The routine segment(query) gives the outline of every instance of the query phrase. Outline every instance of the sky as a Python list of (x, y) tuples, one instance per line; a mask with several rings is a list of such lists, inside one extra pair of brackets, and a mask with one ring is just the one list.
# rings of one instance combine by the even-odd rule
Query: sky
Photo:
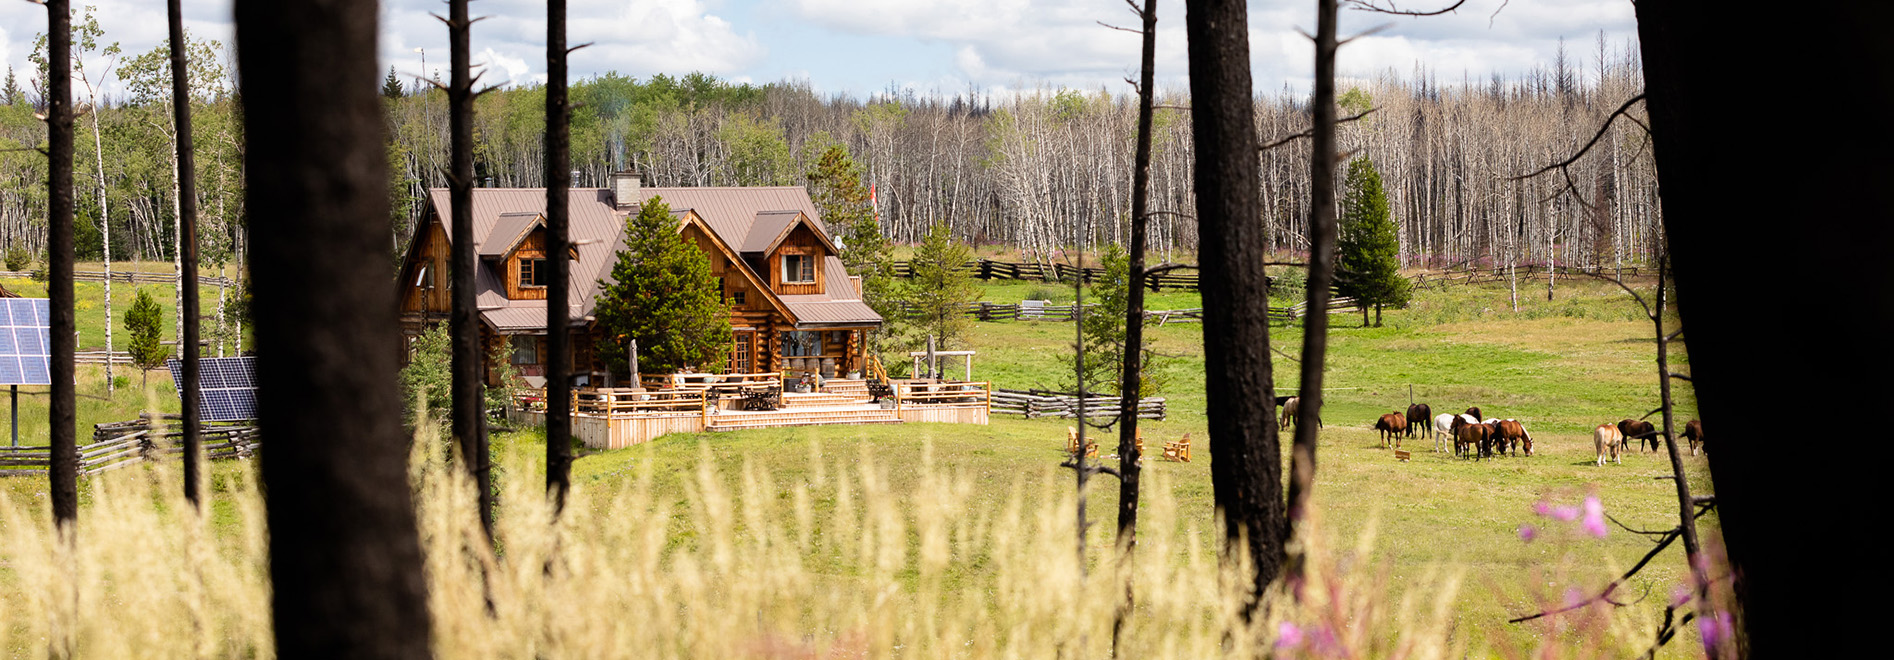
[[(569, 41), (592, 45), (574, 53), (570, 67), (577, 78), (615, 71), (642, 79), (658, 73), (677, 75), (700, 71), (741, 82), (805, 81), (819, 93), (864, 97), (892, 89), (951, 95), (977, 89), (986, 95), (1047, 85), (1125, 91), (1140, 58), (1138, 36), (1099, 25), (1135, 26), (1135, 18), (1123, 0), (569, 0)], [(1515, 77), (1553, 60), (1562, 38), (1571, 57), (1595, 67), (1600, 33), (1614, 52), (1636, 43), (1632, 0), (1468, 0), (1456, 13), (1435, 17), (1397, 17), (1343, 9), (1340, 30), (1343, 37), (1381, 28), (1342, 47), (1338, 62), (1342, 77), (1364, 78), (1391, 71), (1408, 77), (1422, 66), (1444, 80)], [(483, 83), (524, 84), (544, 81), (544, 6), (541, 0), (476, 0), (471, 13), (490, 18), (473, 25), (473, 60), (487, 69)], [(1303, 34), (1314, 30), (1314, 1), (1250, 0), (1252, 66), (1257, 94), (1307, 91), (1312, 73), (1313, 46)], [(392, 67), (405, 78), (443, 76), (448, 56), (445, 26), (431, 15), (447, 13), (441, 0), (386, 0), (381, 9), (381, 68)], [(161, 44), (166, 32), (163, 3), (146, 0), (74, 0), (94, 6), (107, 42), (117, 42), (127, 54), (147, 51)], [(34, 37), (45, 30), (45, 9), (22, 0), (0, 0), (0, 57), (28, 80)], [(1160, 87), (1181, 89), (1188, 83), (1182, 2), (1159, 2), (1157, 73)], [(184, 0), (187, 28), (196, 37), (233, 41), (230, 0)], [(1433, 9), (1452, 1), (1402, 0), (1401, 9)], [(106, 62), (94, 57), (87, 66), (101, 72)]]

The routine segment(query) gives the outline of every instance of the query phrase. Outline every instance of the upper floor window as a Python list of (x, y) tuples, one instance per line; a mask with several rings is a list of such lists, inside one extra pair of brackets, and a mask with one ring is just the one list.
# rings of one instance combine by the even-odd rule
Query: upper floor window
[(782, 258), (784, 283), (805, 284), (813, 284), (815, 280), (815, 258), (810, 255), (784, 255)]
[(516, 335), (511, 338), (511, 363), (517, 365), (524, 365), (539, 364), (540, 360), (537, 337), (529, 335)]
[(547, 286), (550, 276), (545, 259), (524, 258), (520, 260), (519, 283), (520, 287), (542, 287)]

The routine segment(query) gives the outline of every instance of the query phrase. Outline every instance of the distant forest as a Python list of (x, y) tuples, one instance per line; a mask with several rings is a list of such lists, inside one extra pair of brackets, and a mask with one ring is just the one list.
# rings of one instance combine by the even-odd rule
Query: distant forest
[[(635, 166), (658, 186), (801, 185), (809, 165), (827, 144), (845, 144), (876, 189), (884, 231), (897, 242), (917, 243), (932, 224), (945, 223), (964, 241), (1017, 247), (1032, 260), (1062, 260), (1061, 248), (1122, 241), (1127, 228), (1136, 104), (1131, 90), (1033, 88), (1009, 95), (884, 93), (865, 99), (817, 94), (807, 83), (735, 84), (702, 73), (644, 79), (607, 74), (573, 83), (572, 146), (578, 186), (603, 186), (613, 170)], [(1342, 156), (1367, 156), (1382, 171), (1401, 233), (1401, 257), (1408, 266), (1529, 263), (1594, 266), (1647, 263), (1660, 237), (1656, 181), (1641, 105), (1633, 105), (1582, 160), (1527, 180), (1513, 179), (1558, 162), (1591, 140), (1607, 117), (1643, 88), (1635, 48), (1599, 43), (1584, 57), (1566, 54), (1520, 78), (1450, 79), (1430, 70), (1342, 82), (1341, 117), (1368, 114), (1341, 127)], [(98, 149), (89, 114), (78, 118), (76, 238), (81, 259), (101, 258), (100, 150), (113, 259), (172, 259), (174, 200), (168, 102), (161, 45), (151, 53), (122, 57), (111, 71), (89, 71), (92, 85), (132, 91), (97, 99)], [(248, 220), (242, 207), (242, 141), (227, 54), (218, 43), (194, 44), (199, 185), (208, 265), (239, 255)], [(390, 72), (384, 84), (395, 207), (389, 250), (399, 251), (412, 234), (426, 188), (446, 186), (448, 130), (446, 94), (429, 83)], [(9, 71), (0, 125), (0, 241), (38, 253), (44, 241), (45, 193), (44, 124), (36, 116), (38, 90), (24, 89)], [(1309, 145), (1292, 137), (1308, 127), (1307, 100), (1286, 91), (1257, 99), (1259, 133), (1264, 143), (1260, 181), (1273, 250), (1289, 258), (1305, 249)], [(495, 88), (477, 99), (475, 126), (476, 185), (538, 187), (542, 176), (543, 87)], [(1152, 248), (1163, 260), (1195, 261), (1188, 97), (1168, 90), (1158, 99), (1152, 182)], [(74, 82), (82, 110), (92, 104), (87, 85)]]

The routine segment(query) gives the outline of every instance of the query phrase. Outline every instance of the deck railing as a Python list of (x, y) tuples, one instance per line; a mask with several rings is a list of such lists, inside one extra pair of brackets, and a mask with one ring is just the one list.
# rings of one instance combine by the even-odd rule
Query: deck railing
[(573, 392), (574, 412), (578, 414), (606, 417), (630, 417), (645, 413), (677, 412), (703, 413), (706, 405), (705, 389), (692, 389), (642, 391), (632, 388), (603, 388), (599, 389), (578, 389)]
[(897, 410), (910, 405), (957, 405), (967, 407), (977, 406), (990, 409), (991, 397), (991, 384), (987, 382), (948, 381), (942, 382), (916, 381), (895, 381), (894, 390)]

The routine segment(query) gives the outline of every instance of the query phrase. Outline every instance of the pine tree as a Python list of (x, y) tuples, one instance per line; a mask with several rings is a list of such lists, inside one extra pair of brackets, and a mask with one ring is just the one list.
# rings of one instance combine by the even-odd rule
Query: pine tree
[(129, 312), (124, 317), (125, 326), (130, 337), (129, 350), (133, 363), (141, 369), (141, 386), (143, 382), (143, 374), (164, 364), (171, 352), (161, 343), (161, 329), (163, 325), (163, 310), (147, 291), (140, 289)]
[(883, 318), (883, 324), (867, 335), (868, 351), (879, 354), (905, 347), (910, 325), (901, 313), (903, 304), (911, 295), (909, 283), (893, 274), (891, 243), (884, 234), (872, 206), (867, 188), (863, 184), (863, 171), (841, 144), (832, 144), (821, 152), (806, 177), (810, 194), (824, 222), (841, 244), (841, 258), (849, 273), (862, 278), (862, 301)]
[(1349, 164), (1341, 205), (1340, 230), (1337, 243), (1338, 263), (1337, 289), (1341, 295), (1354, 297), (1362, 307), (1364, 328), (1368, 323), (1367, 308), (1373, 305), (1375, 312), (1374, 326), (1380, 327), (1380, 310), (1385, 306), (1400, 307), (1407, 303), (1411, 294), (1411, 284), (1400, 274), (1398, 230), (1390, 214), (1388, 201), (1378, 171), (1366, 157), (1358, 157)]
[(404, 96), (404, 92), (402, 84), (399, 79), (394, 68), (391, 65), (382, 87), (382, 97), (389, 99), (399, 99)]
[[(1086, 309), (1083, 318), (1084, 349), (1086, 353), (1084, 376), (1087, 391), (1109, 390), (1121, 387), (1121, 376), (1127, 339), (1126, 321), (1129, 300), (1130, 270), (1129, 254), (1119, 244), (1107, 244), (1101, 256), (1102, 276), (1094, 279), (1089, 287), (1088, 300), (1092, 305)], [(1162, 385), (1153, 372), (1153, 354), (1147, 340), (1141, 354), (1139, 397), (1153, 396)]]
[(4, 86), (0, 91), (0, 95), (5, 97), (0, 101), (9, 106), (19, 105), (25, 103), (25, 96), (17, 81), (13, 68), (9, 65)]
[(953, 237), (947, 225), (943, 223), (933, 225), (911, 262), (912, 280), (912, 303), (921, 312), (916, 324), (923, 333), (937, 337), (939, 347), (953, 345), (965, 334), (970, 322), (962, 307), (980, 298), (981, 293), (972, 281), (972, 274), (962, 267), (973, 257), (971, 249)]
[(628, 341), (637, 339), (640, 372), (667, 373), (688, 366), (719, 371), (732, 343), (728, 312), (721, 300), (721, 287), (704, 252), (678, 232), (678, 222), (660, 197), (646, 200), (638, 213), (627, 220), (624, 251), (618, 253), (611, 281), (600, 295), (595, 315), (604, 332), (595, 349), (614, 372), (628, 373)]

